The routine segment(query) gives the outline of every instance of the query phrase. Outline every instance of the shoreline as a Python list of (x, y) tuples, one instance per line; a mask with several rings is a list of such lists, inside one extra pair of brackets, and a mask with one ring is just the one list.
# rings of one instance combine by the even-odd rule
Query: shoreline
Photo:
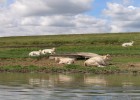
[[(119, 70), (121, 69), (114, 70), (110, 70), (97, 68), (97, 69), (92, 68), (89, 70), (85, 70), (87, 71), (83, 70), (73, 69), (60, 68), (52, 67), (54, 68), (49, 68), (45, 67), (34, 69), (33, 70), (29, 68), (30, 69), (26, 68), (31, 66), (10, 66), (12, 68), (8, 68), (9, 66), (4, 66), (7, 68), (2, 67), (0, 67), (0, 72), (3, 73), (60, 73), (64, 74), (69, 73), (75, 73), (90, 74), (130, 74), (128, 73), (133, 74), (140, 74), (140, 71), (136, 70)], [(21, 68), (22, 69), (17, 69), (17, 67)], [(16, 68), (13, 68), (14, 67)]]
[(139, 64), (138, 66), (134, 66), (137, 64), (131, 64), (124, 67), (123, 66), (125, 65), (116, 65), (112, 64), (103, 68), (95, 67), (89, 66), (91, 67), (86, 67), (83, 65), (83, 61), (79, 60), (74, 64), (68, 65), (62, 65), (55, 63), (54, 60), (50, 60), (47, 58), (35, 59), (37, 58), (3, 58), (5, 59), (0, 59), (0, 72), (10, 72), (27, 73), (84, 73), (101, 74), (107, 74), (124, 73), (133, 73), (135, 74), (140, 73)]

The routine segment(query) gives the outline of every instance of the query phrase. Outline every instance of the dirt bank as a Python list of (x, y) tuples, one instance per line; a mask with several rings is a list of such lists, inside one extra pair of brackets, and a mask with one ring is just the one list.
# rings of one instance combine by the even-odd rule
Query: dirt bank
[[(9, 66), (19, 66), (17, 65), (24, 66), (32, 66), (30, 65), (41, 67), (53, 67), (62, 68), (64, 65), (56, 63), (57, 62), (53, 62), (55, 61), (47, 58), (35, 59), (37, 58), (2, 58), (4, 59), (0, 59), (0, 67)], [(139, 74), (140, 70), (140, 63), (126, 63), (122, 64), (118, 63), (120, 64), (115, 63), (114, 65), (113, 63), (109, 66), (117, 66), (121, 72), (135, 72), (137, 73), (138, 72)], [(75, 65), (83, 66), (84, 68), (83, 62), (85, 61), (83, 60), (77, 60), (75, 63)]]

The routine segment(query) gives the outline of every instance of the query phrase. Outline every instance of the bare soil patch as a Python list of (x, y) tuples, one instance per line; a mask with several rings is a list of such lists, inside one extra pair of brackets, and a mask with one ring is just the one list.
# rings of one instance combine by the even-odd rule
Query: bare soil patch
[[(37, 59), (35, 58), (1, 58), (0, 61), (0, 67), (9, 66), (18, 66), (16, 65), (25, 66), (29, 66), (31, 65), (41, 67), (63, 67), (64, 65), (56, 63), (54, 60), (50, 59), (44, 57), (44, 58)], [(120, 64), (114, 63), (116, 64), (112, 64), (110, 65), (117, 66), (118, 66), (121, 71), (124, 72), (122, 71), (136, 72), (140, 72), (140, 65), (139, 61), (138, 63), (134, 62), (136, 63), (126, 63), (122, 64), (118, 63)], [(75, 64), (78, 65), (84, 66), (84, 60), (76, 60)]]
[[(5, 59), (0, 59), (0, 66), (14, 66), (18, 65), (23, 66), (28, 66), (32, 65), (40, 67), (46, 67), (44, 66), (51, 67), (57, 67), (55, 66), (60, 67), (64, 66), (62, 65), (57, 63), (53, 60), (46, 58), (37, 59), (33, 58), (3, 58)], [(83, 67), (83, 61), (79, 61), (81, 60), (77, 61), (76, 60), (75, 64), (82, 65)]]

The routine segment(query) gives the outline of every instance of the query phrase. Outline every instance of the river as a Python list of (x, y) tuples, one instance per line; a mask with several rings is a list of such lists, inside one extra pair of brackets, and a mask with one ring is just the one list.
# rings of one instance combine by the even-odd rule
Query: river
[(33, 73), (0, 73), (0, 100), (140, 100), (140, 75), (128, 74), (111, 74), (107, 75), (83, 74), (53, 74), (37, 73), (39, 74)]

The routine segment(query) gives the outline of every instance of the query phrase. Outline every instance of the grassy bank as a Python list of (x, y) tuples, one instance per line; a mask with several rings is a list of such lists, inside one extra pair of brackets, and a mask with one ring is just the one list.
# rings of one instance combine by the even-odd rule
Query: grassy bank
[[(140, 39), (140, 34), (138, 33), (118, 33), (116, 34), (97, 34), (67, 35), (61, 35), (37, 36), (33, 36), (13, 37), (1, 37), (0, 40), (0, 71), (9, 71), (9, 72), (13, 71), (30, 72), (34, 71), (43, 72), (55, 72), (55, 70), (59, 72), (66, 72), (70, 71), (71, 72), (85, 72), (101, 73), (122, 72), (139, 72), (140, 70), (139, 65), (140, 67), (140, 51), (139, 53), (140, 47), (140, 42), (139, 37)], [(61, 66), (57, 64), (53, 62), (55, 61), (49, 61), (47, 57), (48, 56), (33, 58), (28, 57), (28, 54), (30, 51), (43, 49), (47, 48), (51, 48), (52, 47), (56, 47), (56, 53), (59, 54), (64, 53), (85, 52), (90, 52), (99, 54), (103, 55), (105, 54), (109, 54), (113, 57), (111, 63), (112, 65), (105, 68), (84, 67), (83, 64), (84, 61), (76, 61), (76, 64), (68, 67), (61, 65), (63, 66)], [(124, 48), (120, 45), (124, 42), (128, 42), (132, 40), (135, 41), (134, 45), (135, 46), (131, 47)]]
[(55, 35), (39, 36), (30, 36), (14, 37), (1, 37), (0, 40), (0, 44), (1, 48), (3, 45), (3, 47), (8, 46), (36, 46), (34, 47), (39, 46), (53, 46), (70, 45), (78, 45), (82, 44), (80, 45), (86, 44), (84, 45), (88, 44), (101, 45), (108, 44), (119, 45), (123, 42), (134, 40), (135, 40), (137, 45), (140, 44), (140, 39), (139, 41), (140, 34), (138, 33), (119, 33), (115, 34), (111, 33), (112, 34), (108, 33), (109, 34), (105, 33), (107, 34), (85, 34), (69, 35)]

